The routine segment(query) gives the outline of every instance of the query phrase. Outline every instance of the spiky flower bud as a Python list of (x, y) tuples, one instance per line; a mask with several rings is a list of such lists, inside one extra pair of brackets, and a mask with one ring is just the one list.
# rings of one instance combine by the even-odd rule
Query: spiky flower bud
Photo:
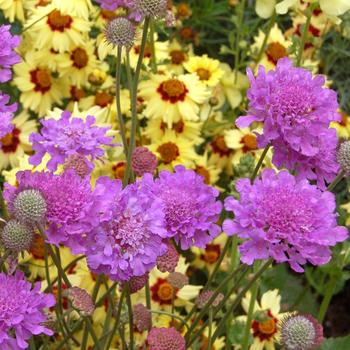
[(47, 208), (45, 200), (40, 192), (41, 191), (28, 189), (23, 191), (18, 194), (14, 201), (13, 205), (14, 209), (14, 213), (17, 219), (23, 222), (32, 224), (43, 221), (46, 213)]
[(337, 155), (337, 160), (343, 170), (348, 174), (350, 174), (350, 141), (346, 141), (342, 143), (341, 143), (338, 150)]
[[(196, 304), (199, 309), (204, 308), (207, 303), (212, 297), (214, 293), (213, 291), (207, 290), (206, 291), (202, 291), (198, 296), (196, 300)], [(211, 305), (211, 306), (215, 307), (219, 305), (222, 300), (223, 300), (224, 296), (222, 293), (219, 293), (215, 298)]]
[(176, 329), (172, 327), (173, 328), (154, 328), (150, 331), (148, 336), (147, 341), (151, 350), (185, 350), (185, 346), (186, 346), (184, 338), (181, 335)]
[(132, 277), (129, 281), (129, 290), (131, 294), (135, 293), (143, 288), (146, 284), (149, 277), (148, 273), (144, 274), (146, 275)]
[(135, 326), (139, 332), (142, 332), (150, 329), (151, 327), (151, 319), (152, 319), (150, 311), (143, 305), (141, 304), (136, 304), (133, 309), (133, 321)]
[(135, 37), (135, 30), (134, 26), (131, 21), (126, 18), (122, 17), (118, 17), (110, 21), (107, 25), (105, 31), (105, 35), (108, 43), (112, 44), (114, 46), (118, 46), (125, 47), (129, 49), (133, 46)]
[(73, 169), (77, 174), (78, 175), (83, 178), (90, 174), (92, 169), (89, 167), (89, 163), (87, 161), (85, 157), (79, 154), (75, 154), (70, 156), (66, 159), (64, 166), (65, 169)]
[(9, 250), (18, 253), (24, 250), (29, 249), (33, 241), (34, 233), (32, 228), (16, 220), (10, 220), (4, 227), (1, 232), (1, 240), (4, 247)]
[(166, 15), (167, 5), (167, 0), (136, 0), (136, 8), (139, 13), (143, 16), (148, 17), (158, 18), (163, 17)]
[(170, 243), (167, 244), (168, 248), (168, 252), (163, 255), (157, 258), (157, 267), (160, 271), (164, 273), (167, 272), (174, 272), (179, 260), (179, 255), (174, 246)]
[(280, 327), (281, 337), (281, 343), (286, 350), (311, 350), (315, 349), (322, 343), (323, 339), (323, 328), (313, 317), (309, 315), (295, 314), (291, 314), (282, 320)]
[(86, 316), (90, 316), (94, 313), (95, 307), (92, 298), (89, 293), (85, 290), (78, 287), (72, 287), (67, 290), (66, 290), (65, 294), (72, 305), (74, 309), (78, 310), (82, 315)]
[(171, 273), (170, 273), (167, 279), (171, 286), (178, 289), (182, 289), (184, 286), (188, 284), (189, 280), (187, 276), (179, 272), (173, 272)]
[(136, 147), (132, 155), (132, 168), (136, 175), (138, 176), (142, 176), (146, 173), (150, 173), (152, 174), (155, 170), (157, 166), (157, 157), (150, 151), (149, 151), (147, 147)]

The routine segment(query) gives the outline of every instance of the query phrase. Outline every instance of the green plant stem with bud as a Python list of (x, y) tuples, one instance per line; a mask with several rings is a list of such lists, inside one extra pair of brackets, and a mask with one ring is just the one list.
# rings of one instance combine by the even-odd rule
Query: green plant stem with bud
[(132, 113), (131, 128), (130, 141), (127, 154), (127, 159), (126, 170), (124, 180), (124, 184), (128, 183), (132, 173), (131, 163), (132, 155), (136, 143), (136, 139), (137, 123), (138, 123), (137, 116), (137, 91), (139, 79), (140, 74), (146, 45), (149, 26), (150, 22), (150, 18), (146, 16), (144, 23), (143, 31), (140, 50), (139, 56), (132, 83), (132, 86), (130, 91), (131, 103), (131, 115)]
[(151, 58), (150, 60), (152, 72), (155, 73), (157, 72), (157, 62), (156, 58), (155, 41), (155, 29), (154, 31), (155, 24), (154, 20), (151, 20), (150, 23), (150, 42), (151, 54)]
[(344, 177), (346, 175), (344, 170), (341, 170), (340, 172), (333, 181), (327, 188), (328, 191), (332, 191), (337, 185)]
[(133, 315), (133, 311), (132, 306), (130, 289), (129, 282), (127, 282), (126, 285), (126, 300), (128, 309), (129, 327), (129, 337), (130, 335), (129, 347), (130, 349), (134, 349), (134, 334)]
[(245, 7), (246, 3), (246, 0), (241, 0), (238, 8), (239, 8), (239, 11), (237, 25), (237, 32), (235, 44), (234, 64), (235, 74), (235, 83), (237, 83), (238, 75), (238, 70), (240, 58), (240, 49), (239, 45), (240, 45), (242, 31), (241, 30), (243, 24)]
[(332, 275), (330, 278), (326, 287), (325, 293), (321, 304), (317, 319), (322, 324), (324, 320), (326, 314), (333, 295), (334, 293), (335, 286), (338, 279), (336, 275)]
[(255, 168), (251, 177), (251, 183), (254, 183), (254, 181), (257, 176), (260, 169), (267, 154), (271, 146), (269, 143), (264, 149), (262, 154), (261, 155)]

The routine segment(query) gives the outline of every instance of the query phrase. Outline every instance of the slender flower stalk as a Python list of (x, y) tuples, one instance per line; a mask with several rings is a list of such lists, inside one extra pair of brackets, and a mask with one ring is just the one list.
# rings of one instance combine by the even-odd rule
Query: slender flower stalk
[(263, 152), (260, 157), (258, 161), (251, 177), (251, 183), (253, 183), (258, 174), (259, 170), (260, 169), (267, 154), (271, 146), (269, 143), (264, 149)]

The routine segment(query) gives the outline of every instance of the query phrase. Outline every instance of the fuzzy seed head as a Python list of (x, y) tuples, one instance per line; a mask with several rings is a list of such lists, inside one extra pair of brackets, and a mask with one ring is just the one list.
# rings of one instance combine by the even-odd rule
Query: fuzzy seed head
[(65, 169), (73, 169), (79, 176), (83, 178), (90, 174), (91, 170), (87, 161), (86, 158), (79, 154), (75, 154), (70, 156), (66, 159), (64, 166)]
[(32, 228), (16, 220), (10, 220), (5, 226), (1, 232), (1, 240), (4, 247), (9, 250), (18, 253), (24, 250), (29, 249), (32, 243), (34, 237), (34, 233)]
[(172, 243), (167, 243), (168, 249), (167, 253), (157, 258), (157, 267), (160, 271), (164, 273), (167, 272), (174, 272), (179, 260), (179, 255)]
[[(196, 300), (196, 304), (199, 309), (200, 309), (204, 308), (207, 303), (212, 297), (214, 293), (213, 291), (208, 290), (206, 291), (202, 291), (198, 296)], [(215, 307), (219, 305), (222, 300), (223, 300), (224, 296), (222, 293), (219, 293), (214, 300), (211, 305), (211, 306)]]
[(140, 304), (136, 304), (133, 309), (133, 318), (134, 324), (138, 331), (141, 332), (148, 330), (151, 328), (151, 314), (150, 312), (144, 305)]
[(186, 285), (188, 284), (189, 280), (187, 276), (181, 273), (177, 272), (172, 272), (174, 273), (170, 273), (167, 279), (171, 286), (177, 289), (181, 289)]
[(350, 173), (350, 141), (346, 141), (342, 143), (341, 143), (338, 150), (337, 155), (337, 160), (343, 170), (348, 174)]
[(155, 170), (157, 166), (157, 157), (150, 151), (149, 151), (147, 147), (136, 147), (132, 155), (132, 168), (136, 175), (138, 176), (142, 176), (146, 173), (150, 173), (152, 174)]
[(322, 343), (323, 339), (323, 328), (312, 316), (308, 315), (293, 314), (288, 316), (282, 320), (281, 327), (281, 342), (286, 350), (311, 350), (315, 349)]
[(71, 287), (66, 291), (66, 295), (68, 299), (72, 304), (73, 308), (79, 311), (82, 315), (87, 316), (91, 316), (93, 313), (95, 309), (94, 303), (91, 296), (90, 295), (87, 291), (78, 287)]
[(15, 199), (13, 204), (15, 217), (24, 223), (32, 224), (43, 221), (46, 213), (47, 208), (45, 200), (40, 192), (41, 191), (34, 190), (28, 189), (30, 190), (25, 190), (19, 193)]
[(132, 277), (129, 281), (129, 286), (130, 290), (129, 290), (131, 294), (135, 293), (143, 288), (146, 284), (149, 277), (148, 273), (144, 274), (146, 275)]
[(181, 335), (176, 329), (172, 327), (173, 328), (154, 328), (150, 331), (148, 336), (147, 341), (151, 350), (185, 350), (185, 346), (186, 346), (184, 338)]
[(163, 17), (166, 15), (167, 5), (167, 0), (136, 0), (136, 8), (143, 16), (157, 18)]
[(107, 24), (105, 31), (105, 35), (108, 43), (112, 44), (114, 46), (118, 46), (125, 47), (129, 49), (133, 46), (135, 37), (135, 29), (131, 21), (124, 17), (120, 17), (112, 20)]

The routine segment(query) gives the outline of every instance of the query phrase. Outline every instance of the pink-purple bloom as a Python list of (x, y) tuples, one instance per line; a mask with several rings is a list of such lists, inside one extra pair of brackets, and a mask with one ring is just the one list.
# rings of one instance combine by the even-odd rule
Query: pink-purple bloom
[(245, 241), (240, 245), (241, 259), (243, 263), (251, 264), (258, 259), (266, 259), (270, 257), (279, 263), (288, 262), (294, 271), (303, 272), (302, 265), (308, 262), (314, 265), (321, 265), (327, 263), (331, 258), (331, 252), (330, 247), (339, 242), (346, 240), (348, 236), (348, 232), (346, 228), (337, 225), (335, 210), (336, 206), (334, 195), (327, 191), (323, 192), (315, 186), (310, 184), (306, 179), (298, 180), (286, 171), (282, 171), (278, 173), (271, 169), (267, 169), (262, 172), (261, 179), (256, 179), (253, 185), (248, 178), (237, 180), (236, 188), (240, 195), (240, 201), (236, 200), (232, 197), (228, 197), (225, 202), (225, 210), (234, 212), (234, 220), (228, 219), (223, 222), (223, 230), (230, 235), (236, 234)]
[(12, 74), (11, 67), (15, 64), (19, 63), (21, 60), (20, 56), (13, 50), (20, 45), (20, 37), (16, 35), (14, 36), (11, 34), (9, 25), (1, 25), (0, 28), (0, 82), (3, 83), (8, 81), (12, 78)]
[(97, 159), (103, 156), (105, 151), (101, 146), (112, 146), (112, 137), (106, 136), (106, 132), (111, 128), (107, 127), (100, 127), (95, 125), (96, 119), (92, 116), (87, 116), (86, 121), (77, 117), (72, 117), (71, 112), (65, 111), (58, 120), (52, 119), (46, 119), (41, 122), (42, 126), (40, 133), (34, 133), (30, 135), (33, 150), (37, 153), (30, 158), (31, 165), (39, 165), (47, 152), (51, 157), (47, 164), (47, 168), (53, 171), (57, 170), (57, 165), (65, 163), (66, 159), (70, 156), (78, 154), (86, 158), (92, 169), (93, 166), (92, 160)]
[(164, 207), (166, 228), (168, 233), (168, 237), (174, 237), (175, 241), (180, 245), (182, 249), (187, 249), (193, 246), (197, 246), (203, 248), (220, 233), (220, 228), (216, 223), (219, 218), (222, 207), (221, 202), (217, 200), (219, 191), (205, 184), (202, 176), (198, 175), (192, 170), (188, 170), (184, 167), (180, 165), (175, 167), (175, 172), (171, 173), (165, 170), (161, 172), (154, 188), (154, 195), (162, 200)]
[(1, 138), (8, 134), (12, 131), (14, 127), (12, 123), (13, 113), (15, 112), (17, 108), (17, 104), (14, 104), (8, 105), (10, 98), (8, 95), (4, 94), (0, 91), (0, 138)]
[(112, 279), (118, 281), (126, 281), (135, 276), (142, 276), (156, 265), (157, 257), (163, 255), (168, 248), (162, 241), (167, 235), (164, 224), (164, 214), (161, 200), (153, 198), (149, 191), (152, 186), (151, 179), (142, 180), (123, 189), (120, 181), (103, 178), (100, 192), (103, 197), (102, 184), (111, 199), (99, 212), (104, 214), (99, 218), (100, 224), (90, 233), (91, 243), (87, 245), (86, 254), (89, 268), (96, 273), (104, 273)]
[(45, 220), (47, 224), (47, 234), (49, 242), (57, 245), (64, 244), (72, 249), (75, 253), (80, 253), (85, 242), (85, 233), (89, 231), (93, 226), (98, 224), (98, 219), (97, 215), (91, 215), (92, 207), (95, 211), (99, 207), (98, 194), (94, 197), (91, 187), (89, 177), (82, 178), (72, 170), (68, 170), (59, 176), (49, 172), (40, 172), (22, 171), (17, 173), (17, 178), (18, 186), (14, 187), (8, 184), (5, 184), (4, 196), (7, 202), (9, 211), (14, 212), (13, 204), (17, 196), (21, 191), (31, 189), (39, 191), (45, 200), (47, 209)]
[[(278, 61), (275, 71), (274, 69), (266, 73), (264, 66), (260, 66), (256, 78), (249, 68), (247, 73), (251, 86), (247, 94), (250, 101), (248, 115), (237, 119), (236, 124), (240, 127), (246, 127), (255, 121), (264, 123), (263, 134), (258, 136), (258, 147), (264, 147), (270, 144), (274, 147), (275, 154), (273, 160), (274, 165), (287, 167), (291, 170), (302, 172), (308, 175), (308, 179), (317, 179), (319, 185), (323, 186), (324, 180), (329, 181), (333, 179), (338, 170), (334, 154), (335, 146), (335, 133), (329, 129), (330, 121), (340, 121), (340, 116), (337, 112), (338, 105), (336, 92), (324, 87), (325, 79), (322, 75), (313, 76), (312, 73), (303, 68), (293, 67), (292, 61), (288, 58), (283, 58)], [(334, 148), (328, 149), (334, 157), (328, 156), (327, 162), (332, 162), (327, 172), (322, 168), (326, 167), (323, 157), (325, 143), (324, 139), (331, 139), (327, 146)], [(313, 159), (310, 163), (309, 158)]]
[(44, 313), (44, 309), (54, 306), (55, 302), (54, 296), (50, 294), (45, 294), (40, 292), (40, 283), (36, 283), (33, 289), (30, 282), (25, 280), (22, 272), (16, 272), (16, 274), (11, 276), (0, 272), (0, 349), (7, 349), (16, 350), (27, 349), (29, 346), (27, 340), (34, 335), (45, 334), (49, 336), (54, 335), (51, 330), (44, 326), (44, 322), (48, 319)]
[(135, 0), (96, 0), (96, 2), (100, 4), (102, 8), (111, 11), (113, 11), (120, 7), (126, 8), (130, 8), (134, 7)]

